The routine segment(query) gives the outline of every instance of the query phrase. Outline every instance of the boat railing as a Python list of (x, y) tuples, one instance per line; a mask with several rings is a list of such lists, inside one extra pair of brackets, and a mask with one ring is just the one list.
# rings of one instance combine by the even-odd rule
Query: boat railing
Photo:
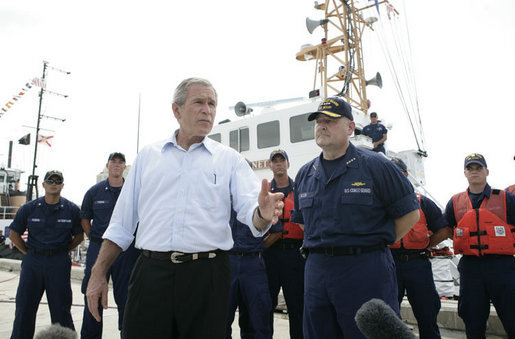
[(19, 206), (0, 206), (0, 219), (13, 219), (16, 214), (16, 213), (19, 208)]

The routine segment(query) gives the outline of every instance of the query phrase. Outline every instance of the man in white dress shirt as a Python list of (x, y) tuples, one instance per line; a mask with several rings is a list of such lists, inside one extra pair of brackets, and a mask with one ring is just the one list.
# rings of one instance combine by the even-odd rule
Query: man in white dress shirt
[(234, 150), (206, 137), (212, 128), (216, 113), (217, 93), (209, 81), (197, 78), (183, 80), (175, 91), (172, 108), (180, 127), (169, 139), (149, 145), (138, 154), (115, 207), (110, 224), (103, 236), (104, 241), (88, 284), (87, 295), (90, 312), (99, 322), (98, 301), (107, 309), (107, 286), (105, 273), (121, 251), (127, 249), (136, 236), (136, 247), (143, 250), (135, 265), (129, 283), (129, 292), (122, 329), (122, 338), (225, 338), (230, 277), (228, 256), (225, 252), (234, 246), (230, 226), (231, 200), (238, 219), (249, 227), (255, 236), (262, 236), (282, 212), (282, 193), (271, 194), (266, 179), (261, 184), (242, 156)]

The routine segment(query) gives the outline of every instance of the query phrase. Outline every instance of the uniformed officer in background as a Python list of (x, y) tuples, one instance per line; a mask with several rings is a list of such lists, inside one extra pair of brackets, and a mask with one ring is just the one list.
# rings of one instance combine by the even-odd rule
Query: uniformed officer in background
[(474, 152), (466, 157), (464, 163), (464, 173), (469, 185), (467, 191), (454, 195), (449, 201), (445, 210), (445, 217), (449, 226), (454, 227), (454, 253), (463, 255), (458, 265), (458, 270), (460, 274), (460, 286), (458, 306), (458, 314), (464, 321), (467, 338), (485, 338), (486, 326), (490, 311), (490, 301), (492, 302), (509, 338), (515, 338), (515, 250), (514, 246), (515, 216), (515, 196), (504, 190), (492, 189), (487, 182), (488, 170), (486, 161), (483, 155)]
[[(434, 202), (427, 197), (417, 193), (420, 205), (420, 219), (410, 231), (405, 236), (390, 247), (396, 266), (398, 290), (398, 300), (400, 306), (405, 293), (412, 308), (419, 330), (420, 339), (433, 338), (440, 338), (440, 333), (437, 323), (437, 318), (441, 305), (440, 299), (434, 282), (429, 249), (435, 246), (444, 240), (452, 236), (452, 230), (448, 227), (440, 209)], [(404, 161), (398, 158), (392, 158), (391, 160), (408, 178), (408, 169)]]
[(263, 237), (254, 237), (248, 226), (238, 221), (236, 212), (232, 208), (230, 222), (234, 244), (229, 252), (231, 278), (229, 296), (229, 310), (227, 326), (227, 338), (231, 338), (233, 324), (236, 309), (238, 308), (239, 317), (240, 337), (250, 339), (272, 339), (273, 325), (268, 315), (272, 312), (272, 304), (269, 291), (264, 259), (262, 255), (264, 248)]
[(363, 128), (362, 134), (372, 138), (373, 146), (373, 152), (381, 152), (386, 154), (384, 143), (387, 139), (387, 133), (388, 131), (384, 125), (378, 122), (378, 117), (376, 112), (372, 112), (370, 115), (370, 119), (371, 123)]
[[(74, 326), (71, 314), (72, 294), (70, 279), (71, 263), (69, 252), (82, 242), (84, 235), (80, 224), (79, 209), (75, 204), (60, 195), (64, 185), (62, 172), (53, 170), (46, 173), (44, 177), (43, 187), (46, 195), (27, 203), (20, 208), (10, 226), (10, 239), (20, 251), (26, 254), (22, 262), (19, 284), (17, 289), (15, 318), (11, 338), (33, 338), (35, 329), (36, 315), (42, 295), (46, 292), (52, 323), (57, 323), (74, 330)], [(28, 228), (28, 237), (26, 245), (21, 236)]]
[[(269, 234), (265, 236), (265, 261), (273, 310), (277, 307), (278, 303), (278, 297), (281, 286), (286, 303), (290, 328), (290, 338), (303, 338), (302, 331), (303, 304), (304, 292), (304, 275), (305, 261), (299, 251), (302, 245), (304, 233), (299, 225), (290, 221), (291, 211), (294, 207), (293, 197), (294, 181), (288, 176), (289, 160), (286, 151), (280, 149), (270, 152), (270, 167), (273, 173), (273, 178), (271, 182), (271, 192), (281, 192), (284, 196), (283, 200), (284, 204), (283, 210), (278, 222), (271, 227)], [(273, 325), (273, 311), (270, 316)]]
[(308, 120), (315, 120), (315, 141), (322, 150), (321, 155), (303, 166), (296, 175), (294, 196), (295, 206), (291, 221), (304, 225), (304, 248), (309, 252), (305, 268), (304, 338), (364, 338), (353, 319), (361, 305), (373, 298), (382, 299), (399, 315), (395, 266), (391, 253), (387, 246), (404, 236), (419, 219), (419, 203), (411, 184), (390, 161), (374, 152), (356, 148), (349, 140), (355, 129), (351, 107), (341, 97), (329, 97), (320, 104), (317, 111), (308, 116)]
[[(123, 175), (126, 165), (126, 160), (124, 154), (119, 152), (109, 154), (106, 166), (108, 170), (108, 178), (91, 187), (84, 196), (80, 214), (82, 227), (89, 239), (89, 246), (87, 251), (85, 272), (81, 288), (81, 292), (85, 294), (91, 273), (91, 269), (97, 258), (102, 242), (102, 236), (110, 221), (112, 213), (124, 182)], [(129, 278), (135, 261), (141, 252), (135, 248), (133, 242), (128, 250), (121, 253), (112, 266), (105, 278), (109, 281), (111, 276), (113, 281), (114, 298), (118, 308), (118, 327), (121, 332), (124, 311), (127, 298)], [(86, 296), (84, 296), (85, 303), (81, 333), (81, 338), (102, 338), (102, 322), (97, 322), (88, 309)], [(102, 308), (99, 304), (99, 312), (102, 317)]]

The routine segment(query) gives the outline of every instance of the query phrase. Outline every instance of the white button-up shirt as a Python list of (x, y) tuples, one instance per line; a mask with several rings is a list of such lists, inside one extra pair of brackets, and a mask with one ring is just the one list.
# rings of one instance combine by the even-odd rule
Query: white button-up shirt
[(178, 145), (176, 140), (177, 130), (171, 138), (145, 147), (138, 155), (124, 184), (107, 229), (102, 238), (112, 240), (125, 251), (134, 239), (136, 229), (136, 248), (157, 251), (177, 251), (188, 253), (218, 249), (229, 250), (234, 245), (229, 224), (231, 209), (231, 202), (239, 220), (249, 226), (254, 236), (262, 236), (267, 230), (259, 231), (253, 226), (253, 213), (256, 207), (260, 188), (260, 182), (243, 157), (234, 150), (206, 137), (201, 143), (191, 145), (188, 152)]

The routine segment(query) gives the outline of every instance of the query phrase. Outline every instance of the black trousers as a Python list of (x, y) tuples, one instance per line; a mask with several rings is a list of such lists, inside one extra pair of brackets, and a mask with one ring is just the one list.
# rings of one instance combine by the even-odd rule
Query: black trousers
[(167, 261), (152, 259), (142, 255), (137, 260), (130, 278), (128, 296), (123, 322), (122, 338), (129, 339), (191, 338), (222, 339), (226, 337), (226, 324), (230, 279), (230, 265), (227, 253), (219, 253), (214, 259), (201, 259), (178, 264)]

